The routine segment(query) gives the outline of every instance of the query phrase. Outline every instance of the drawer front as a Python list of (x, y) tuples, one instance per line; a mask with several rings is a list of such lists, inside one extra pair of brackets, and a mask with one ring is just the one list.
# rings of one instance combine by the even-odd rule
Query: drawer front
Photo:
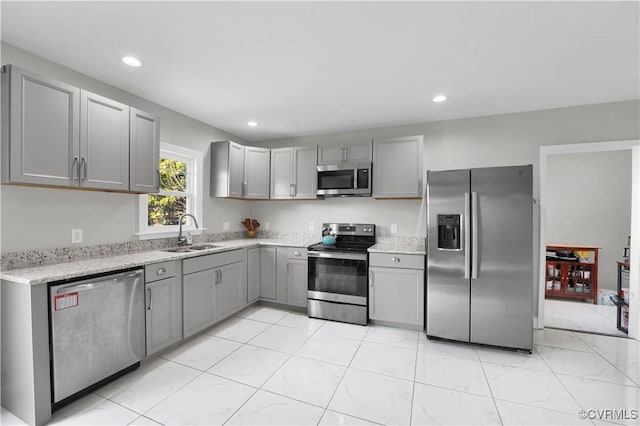
[(242, 256), (247, 250), (237, 249), (235, 250), (189, 258), (183, 260), (183, 274), (188, 274), (213, 268), (232, 263), (239, 262), (245, 260), (246, 255)]
[(369, 253), (369, 266), (387, 267), (409, 269), (424, 269), (425, 265), (425, 256), (423, 255), (400, 254), (396, 253)]
[(288, 248), (288, 258), (291, 259), (307, 259), (307, 249), (305, 248), (297, 248), (292, 247)]
[(175, 276), (176, 266), (174, 261), (168, 261), (166, 262), (158, 263), (145, 266), (145, 282), (148, 283)]

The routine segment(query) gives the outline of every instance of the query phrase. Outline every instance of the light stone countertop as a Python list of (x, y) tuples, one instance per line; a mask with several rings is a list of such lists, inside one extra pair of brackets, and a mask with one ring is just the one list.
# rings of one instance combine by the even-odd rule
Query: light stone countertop
[(392, 253), (401, 254), (422, 255), (426, 255), (426, 251), (424, 243), (416, 242), (400, 242), (395, 241), (391, 242), (381, 242), (377, 243), (373, 246), (368, 249), (369, 253)]
[(103, 273), (138, 267), (161, 262), (181, 259), (264, 245), (265, 246), (306, 247), (319, 241), (310, 242), (299, 240), (258, 238), (254, 239), (238, 239), (212, 242), (216, 247), (208, 249), (183, 253), (176, 253), (159, 250), (144, 251), (61, 263), (8, 270), (1, 270), (0, 279), (27, 285), (34, 285)]

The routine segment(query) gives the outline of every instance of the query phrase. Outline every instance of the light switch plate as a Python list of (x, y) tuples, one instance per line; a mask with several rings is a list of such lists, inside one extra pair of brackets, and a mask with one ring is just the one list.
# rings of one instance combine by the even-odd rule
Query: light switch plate
[(83, 229), (72, 229), (72, 233), (71, 240), (72, 243), (82, 243), (83, 241)]
[(264, 228), (265, 230), (269, 230), (270, 228), (270, 222), (265, 222), (264, 224)]
[(224, 221), (222, 225), (223, 230), (226, 231), (230, 229), (230, 223), (228, 221)]
[(396, 224), (391, 224), (390, 231), (392, 234), (396, 234), (398, 231), (398, 225)]

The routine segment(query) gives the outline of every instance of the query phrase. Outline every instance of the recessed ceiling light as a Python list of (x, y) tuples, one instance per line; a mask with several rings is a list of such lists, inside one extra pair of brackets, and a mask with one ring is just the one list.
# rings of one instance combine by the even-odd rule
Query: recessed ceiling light
[(437, 103), (445, 101), (448, 98), (444, 95), (438, 95), (432, 98), (433, 103), (434, 102)]
[(122, 58), (122, 62), (132, 67), (140, 67), (142, 64), (140, 60), (135, 57), (131, 56), (126, 56)]
[(259, 125), (258, 124), (256, 121), (248, 121), (247, 124), (247, 126), (251, 127), (255, 127)]

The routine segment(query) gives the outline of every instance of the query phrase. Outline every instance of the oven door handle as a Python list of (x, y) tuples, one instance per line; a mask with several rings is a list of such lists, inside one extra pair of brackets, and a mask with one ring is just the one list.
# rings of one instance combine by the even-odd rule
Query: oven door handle
[(367, 254), (341, 253), (332, 253), (324, 252), (308, 251), (308, 257), (328, 258), (333, 259), (356, 260), (367, 260)]

